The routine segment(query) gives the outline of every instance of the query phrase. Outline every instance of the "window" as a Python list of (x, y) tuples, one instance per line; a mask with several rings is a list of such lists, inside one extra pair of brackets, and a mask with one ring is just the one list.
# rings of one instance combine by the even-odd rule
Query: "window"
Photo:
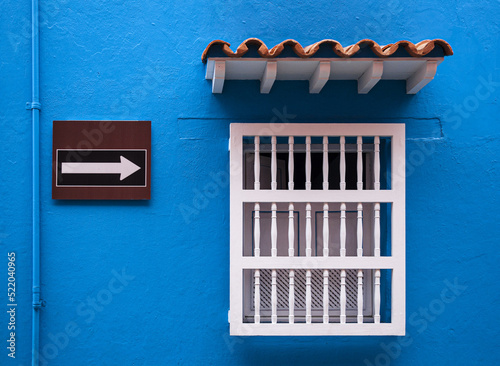
[(405, 331), (405, 179), (404, 124), (238, 124), (231, 124), (230, 241), (230, 335), (403, 335)]

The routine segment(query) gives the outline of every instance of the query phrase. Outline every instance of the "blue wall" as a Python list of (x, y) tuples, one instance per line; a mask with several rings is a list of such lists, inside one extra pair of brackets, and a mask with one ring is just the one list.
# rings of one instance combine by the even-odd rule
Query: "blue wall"
[[(196, 365), (311, 364), (354, 365), (493, 364), (500, 363), (498, 309), (500, 305), (498, 253), (499, 112), (500, 79), (498, 50), (500, 9), (497, 1), (389, 1), (303, 1), (296, 5), (287, 0), (268, 2), (262, 1), (99, 1), (41, 0), (41, 118), (42, 298), (48, 303), (41, 316), (42, 361), (54, 365), (145, 365), (178, 364)], [(227, 312), (229, 301), (229, 220), (228, 187), (222, 184), (215, 198), (208, 199), (201, 208), (184, 217), (180, 211), (193, 205), (215, 174), (228, 171), (227, 143), (230, 121), (268, 121), (285, 108), (298, 121), (405, 122), (407, 127), (407, 332), (410, 337), (277, 337), (237, 338), (228, 336)], [(456, 52), (439, 66), (435, 79), (416, 96), (406, 95), (404, 82), (381, 82), (367, 95), (358, 95), (355, 82), (329, 82), (319, 95), (309, 95), (306, 82), (276, 82), (270, 95), (260, 95), (257, 82), (227, 82), (222, 95), (213, 95), (199, 56), (212, 39), (225, 39), (235, 46), (248, 37), (260, 37), (270, 46), (291, 37), (306, 45), (330, 37), (347, 45), (368, 37), (384, 45), (404, 38), (413, 41), (443, 37)], [(2, 365), (29, 365), (31, 355), (31, 116), (24, 106), (30, 99), (31, 12), (29, 1), (3, 0), (0, 15), (0, 63), (1, 179), (0, 264), (6, 274), (7, 252), (16, 251), (18, 297), (16, 361), (10, 359), (3, 344), (0, 359)], [(148, 202), (59, 202), (51, 199), (51, 161), (52, 121), (77, 119), (152, 120), (152, 199)], [(442, 291), (456, 282), (454, 299), (440, 300)], [(0, 339), (7, 337), (7, 314), (0, 315)], [(109, 285), (116, 291), (110, 299), (105, 296)], [(4, 304), (6, 281), (2, 280), (1, 299)], [(91, 301), (99, 295), (101, 301), (92, 307)]]

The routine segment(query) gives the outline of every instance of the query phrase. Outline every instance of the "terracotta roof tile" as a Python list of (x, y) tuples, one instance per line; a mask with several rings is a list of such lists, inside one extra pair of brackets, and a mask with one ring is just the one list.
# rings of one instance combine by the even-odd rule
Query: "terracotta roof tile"
[(295, 53), (298, 57), (305, 58), (313, 56), (319, 49), (321, 45), (325, 44), (331, 46), (336, 55), (344, 58), (348, 58), (354, 55), (360, 50), (362, 46), (369, 46), (375, 55), (379, 57), (387, 57), (392, 55), (401, 47), (405, 49), (411, 57), (421, 57), (426, 55), (432, 51), (436, 45), (440, 46), (443, 50), (445, 56), (453, 55), (453, 51), (450, 45), (445, 41), (440, 39), (428, 40), (424, 40), (416, 44), (404, 40), (391, 44), (381, 46), (374, 41), (369, 39), (364, 39), (354, 44), (344, 48), (339, 42), (331, 39), (325, 39), (305, 47), (295, 40), (289, 39), (282, 42), (269, 49), (262, 40), (255, 38), (249, 38), (241, 43), (237, 48), (235, 53), (232, 51), (229, 43), (221, 40), (214, 40), (206, 47), (202, 55), (202, 61), (206, 63), (208, 51), (214, 46), (221, 46), (224, 53), (229, 57), (235, 58), (244, 56), (248, 51), (248, 46), (253, 45), (258, 47), (257, 51), (260, 56), (264, 58), (271, 58), (279, 56), (283, 51), (285, 46), (289, 46)]

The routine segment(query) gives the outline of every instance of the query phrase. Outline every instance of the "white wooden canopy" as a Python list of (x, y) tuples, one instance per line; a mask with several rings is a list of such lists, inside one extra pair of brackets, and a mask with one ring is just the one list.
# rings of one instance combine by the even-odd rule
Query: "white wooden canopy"
[(437, 66), (443, 61), (444, 57), (407, 57), (382, 59), (378, 58), (310, 58), (306, 59), (292, 58), (237, 58), (215, 57), (207, 59), (206, 79), (212, 80), (212, 93), (222, 93), (224, 80), (260, 80), (260, 92), (266, 94), (270, 92), (275, 80), (309, 80), (309, 93), (319, 93), (328, 80), (358, 80), (358, 94), (367, 94), (379, 80), (406, 80), (406, 94), (415, 94), (431, 81), (436, 74)]

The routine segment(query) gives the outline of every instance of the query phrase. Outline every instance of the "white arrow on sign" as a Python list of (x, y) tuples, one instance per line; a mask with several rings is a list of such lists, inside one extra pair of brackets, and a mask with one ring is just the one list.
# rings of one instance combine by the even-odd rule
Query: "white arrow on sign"
[(126, 178), (137, 171), (141, 169), (141, 168), (129, 160), (122, 156), (120, 156), (120, 162), (112, 163), (90, 162), (67, 163), (63, 162), (61, 172), (63, 174), (120, 174), (120, 181)]

